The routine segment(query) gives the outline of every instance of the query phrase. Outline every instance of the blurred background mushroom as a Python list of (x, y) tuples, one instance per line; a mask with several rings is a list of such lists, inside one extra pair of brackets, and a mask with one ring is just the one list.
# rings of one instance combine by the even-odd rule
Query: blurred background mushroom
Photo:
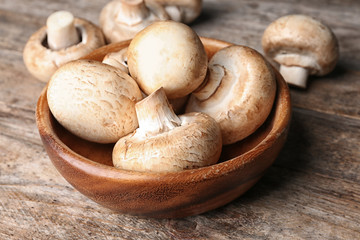
[(327, 74), (333, 70), (339, 58), (339, 49), (337, 39), (331, 29), (319, 21), (309, 16), (303, 15), (287, 15), (276, 20), (267, 27), (262, 38), (262, 44), (264, 52), (269, 58), (280, 64), (279, 71), (283, 76), (287, 83), (302, 88), (306, 88), (307, 84), (308, 75), (313, 75), (322, 76)]
[(33, 76), (42, 81), (47, 82), (55, 71), (64, 64), (70, 61), (78, 59), (86, 55), (105, 44), (105, 40), (101, 29), (92, 23), (86, 20), (74, 17), (70, 12), (64, 11), (59, 11), (52, 14), (48, 17), (46, 25), (33, 34), (29, 39), (24, 48), (23, 55), (24, 62), (28, 70)]
[(202, 9), (202, 0), (150, 0), (158, 3), (162, 5), (169, 16), (171, 20), (182, 22), (186, 24), (188, 24), (195, 20), (201, 13)]
[(101, 27), (108, 43), (116, 42), (131, 39), (140, 31), (155, 21), (164, 20), (172, 20), (187, 23), (187, 24), (191, 22), (200, 15), (202, 6), (202, 0), (122, 0), (114, 0), (105, 5), (101, 12), (99, 19)]

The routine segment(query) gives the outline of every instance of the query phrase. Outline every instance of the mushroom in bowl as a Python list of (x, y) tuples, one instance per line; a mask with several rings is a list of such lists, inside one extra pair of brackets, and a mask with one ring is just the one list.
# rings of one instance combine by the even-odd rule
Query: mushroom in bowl
[(81, 59), (70, 62), (60, 67), (53, 75), (48, 83), (47, 92), (47, 97), (49, 108), (56, 119), (67, 129), (74, 134), (87, 140), (100, 143), (114, 143), (120, 138), (132, 132), (138, 127), (138, 123), (135, 111), (135, 103), (143, 98), (141, 92), (135, 81), (128, 75), (121, 70), (112, 66), (97, 61)]
[[(266, 121), (251, 135), (243, 140), (223, 147), (219, 162), (215, 164), (198, 168), (166, 173), (143, 172), (114, 168), (112, 161), (113, 144), (98, 144), (86, 141), (75, 136), (65, 129), (58, 123), (49, 110), (45, 88), (38, 101), (36, 116), (39, 132), (45, 148), (54, 165), (66, 180), (82, 193), (99, 204), (122, 213), (160, 218), (178, 218), (202, 213), (224, 205), (240, 196), (256, 183), (277, 157), (286, 140), (290, 121), (291, 109), (289, 91), (287, 86), (279, 73), (275, 70), (277, 88), (275, 100), (270, 114)], [(129, 41), (113, 44), (97, 49), (86, 58), (101, 61), (107, 53), (118, 51), (128, 46)], [(230, 43), (206, 38), (201, 38), (209, 58), (220, 49), (231, 45)]]
[(218, 161), (222, 148), (221, 130), (218, 124), (214, 119), (203, 113), (195, 112), (177, 116), (174, 112), (167, 99), (164, 89), (160, 88), (146, 98), (136, 103), (135, 107), (139, 126), (134, 132), (120, 139), (115, 145), (113, 152), (113, 160), (114, 166), (121, 169), (148, 172), (171, 172), (197, 168), (214, 164)]
[(191, 96), (186, 107), (186, 112), (203, 112), (214, 118), (219, 124), (221, 128), (223, 141), (223, 145), (234, 143), (247, 137), (260, 127), (267, 118), (272, 108), (276, 92), (276, 77), (270, 64), (264, 59), (260, 53), (246, 46), (234, 45), (222, 49), (215, 53), (212, 57), (209, 63), (209, 69), (207, 79)]

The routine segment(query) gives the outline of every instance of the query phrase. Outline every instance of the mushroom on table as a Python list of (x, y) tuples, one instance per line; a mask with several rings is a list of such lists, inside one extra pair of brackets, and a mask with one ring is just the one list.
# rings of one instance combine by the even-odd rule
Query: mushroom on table
[(160, 88), (149, 96), (136, 104), (136, 112), (139, 123), (139, 128), (133, 133), (120, 139), (115, 145), (113, 152), (113, 163), (115, 167), (127, 170), (157, 172), (169, 172), (180, 171), (186, 169), (191, 169), (215, 164), (218, 160), (221, 154), (222, 146), (221, 131), (216, 121), (207, 115), (202, 113), (189, 113), (178, 116), (172, 110), (167, 99), (163, 88)]
[(245, 46), (234, 45), (222, 49), (215, 53), (209, 62), (209, 72), (207, 79), (201, 87), (192, 93), (186, 107), (186, 112), (203, 112), (214, 118), (220, 125), (224, 145), (234, 143), (243, 139), (251, 134), (265, 122), (272, 108), (276, 93), (276, 79), (271, 65), (264, 59), (262, 55), (253, 49)]
[(59, 11), (50, 15), (47, 20), (47, 26), (45, 26), (40, 29), (31, 36), (25, 46), (23, 54), (24, 62), (29, 72), (38, 79), (42, 81), (47, 82), (55, 71), (64, 64), (70, 61), (78, 59), (86, 55), (105, 44), (104, 36), (100, 28), (88, 21), (78, 18), (74, 18), (71, 13), (64, 11)]
[(202, 0), (122, 0), (113, 0), (106, 5), (102, 10), (100, 14), (100, 25), (105, 35), (107, 42), (111, 43), (131, 39), (140, 31), (155, 21), (164, 20), (172, 20), (189, 24), (200, 15), (202, 7)]
[(288, 15), (278, 19), (269, 25), (265, 31), (262, 38), (262, 44), (265, 54), (276, 62), (280, 64), (280, 72), (288, 83), (302, 88), (306, 88), (307, 84), (308, 75), (313, 75), (322, 76), (327, 74), (333, 70), (339, 57), (339, 53), (338, 42), (334, 34), (331, 29), (312, 17), (304, 15)]
[(159, 20), (168, 20), (169, 16), (168, 15), (160, 4), (154, 3), (152, 1), (136, 0), (115, 0), (108, 3), (101, 11), (99, 21), (107, 42), (109, 43), (121, 41), (131, 39), (140, 31), (152, 23)]
[(172, 20), (185, 23), (188, 24), (195, 20), (200, 14), (202, 9), (202, 0), (149, 0), (158, 3), (164, 7), (170, 18)]

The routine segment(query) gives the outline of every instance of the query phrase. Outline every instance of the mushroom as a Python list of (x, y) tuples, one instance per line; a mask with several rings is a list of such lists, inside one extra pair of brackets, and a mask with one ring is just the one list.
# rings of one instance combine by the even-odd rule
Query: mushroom
[(90, 22), (78, 18), (74, 18), (71, 13), (64, 11), (59, 11), (50, 15), (47, 20), (47, 24), (32, 35), (29, 39), (25, 46), (23, 54), (24, 62), (28, 70), (33, 76), (42, 81), (47, 82), (51, 76), (58, 68), (67, 62), (81, 58), (95, 49), (105, 44), (103, 35), (100, 29)]
[(170, 17), (170, 19), (175, 21), (182, 22), (187, 24), (192, 22), (193, 21), (200, 15), (202, 8), (202, 0), (150, 0), (162, 5), (163, 6)]
[(127, 63), (127, 48), (124, 48), (117, 52), (113, 52), (106, 54), (102, 62), (109, 65), (116, 67), (128, 74), (129, 73)]
[(215, 164), (219, 159), (222, 147), (220, 128), (214, 119), (203, 113), (190, 113), (178, 116), (172, 110), (162, 87), (146, 98), (139, 102), (135, 105), (137, 117), (139, 122), (139, 128), (133, 133), (120, 139), (115, 145), (113, 151), (113, 163), (115, 167), (127, 170), (159, 172), (169, 172), (180, 171), (186, 169), (191, 169)]
[(333, 70), (339, 57), (339, 53), (338, 42), (331, 29), (324, 25), (320, 22), (311, 17), (303, 15), (288, 15), (278, 19), (269, 25), (265, 31), (262, 38), (262, 44), (265, 54), (270, 58), (280, 64), (280, 72), (288, 83), (302, 88), (306, 88), (308, 75), (314, 75), (323, 76)]
[(47, 96), (48, 104), (52, 113), (59, 123), (72, 133), (80, 137), (89, 141), (101, 143), (114, 143), (120, 138), (135, 130), (138, 126), (135, 110), (135, 103), (143, 98), (135, 81), (128, 75), (119, 69), (103, 63), (91, 60), (75, 60), (64, 65), (55, 72), (48, 83)]
[(137, 0), (115, 0), (108, 3), (102, 10), (100, 14), (99, 22), (102, 29), (106, 38), (106, 41), (110, 43), (114, 42), (118, 42), (126, 40), (131, 39), (140, 31), (155, 21), (162, 20), (166, 20), (170, 18), (161, 5), (151, 1)]
[(137, 82), (142, 90), (148, 95), (163, 86), (168, 99), (181, 98), (189, 94), (197, 88), (203, 81), (206, 75), (207, 67), (207, 56), (203, 45), (195, 31), (185, 24), (173, 21), (160, 21), (152, 24), (137, 34), (131, 42), (128, 49), (128, 65), (130, 74)]
[(276, 92), (276, 79), (274, 73), (270, 64), (264, 59), (262, 55), (253, 49), (244, 46), (234, 45), (222, 49), (214, 54), (209, 63), (209, 73), (206, 81), (201, 87), (191, 94), (190, 98), (186, 107), (186, 112), (203, 112), (214, 118), (219, 124), (222, 132), (223, 144), (225, 145), (233, 143), (243, 139), (251, 134), (264, 123), (272, 108)]

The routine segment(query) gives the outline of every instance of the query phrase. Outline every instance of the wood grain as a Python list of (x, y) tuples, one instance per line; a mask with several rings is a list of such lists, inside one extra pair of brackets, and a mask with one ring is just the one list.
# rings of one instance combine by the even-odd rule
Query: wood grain
[(291, 89), (293, 108), (293, 117), (287, 143), (275, 163), (258, 183), (242, 197), (219, 209), (197, 216), (175, 220), (158, 220), (134, 217), (118, 214), (99, 206), (76, 191), (57, 172), (44, 151), (37, 132), (34, 115), (36, 102), (44, 85), (29, 75), (22, 61), (22, 50), (29, 36), (44, 24), (47, 16), (53, 11), (62, 9), (71, 11), (77, 16), (85, 18), (97, 23), (100, 10), (109, 1), (31, 0), (0, 0), (0, 218), (0, 239), (359, 239), (360, 233), (360, 53), (360, 27), (359, 22), (360, 2), (355, 0), (301, 0), (297, 1), (273, 0), (252, 1), (248, 0), (204, 0), (203, 14), (191, 26), (202, 36), (215, 38), (252, 47), (261, 52), (261, 34), (269, 23), (284, 14), (301, 13), (315, 16), (332, 28), (339, 40), (340, 46), (340, 60), (334, 72), (324, 77), (311, 78), (308, 90)]

